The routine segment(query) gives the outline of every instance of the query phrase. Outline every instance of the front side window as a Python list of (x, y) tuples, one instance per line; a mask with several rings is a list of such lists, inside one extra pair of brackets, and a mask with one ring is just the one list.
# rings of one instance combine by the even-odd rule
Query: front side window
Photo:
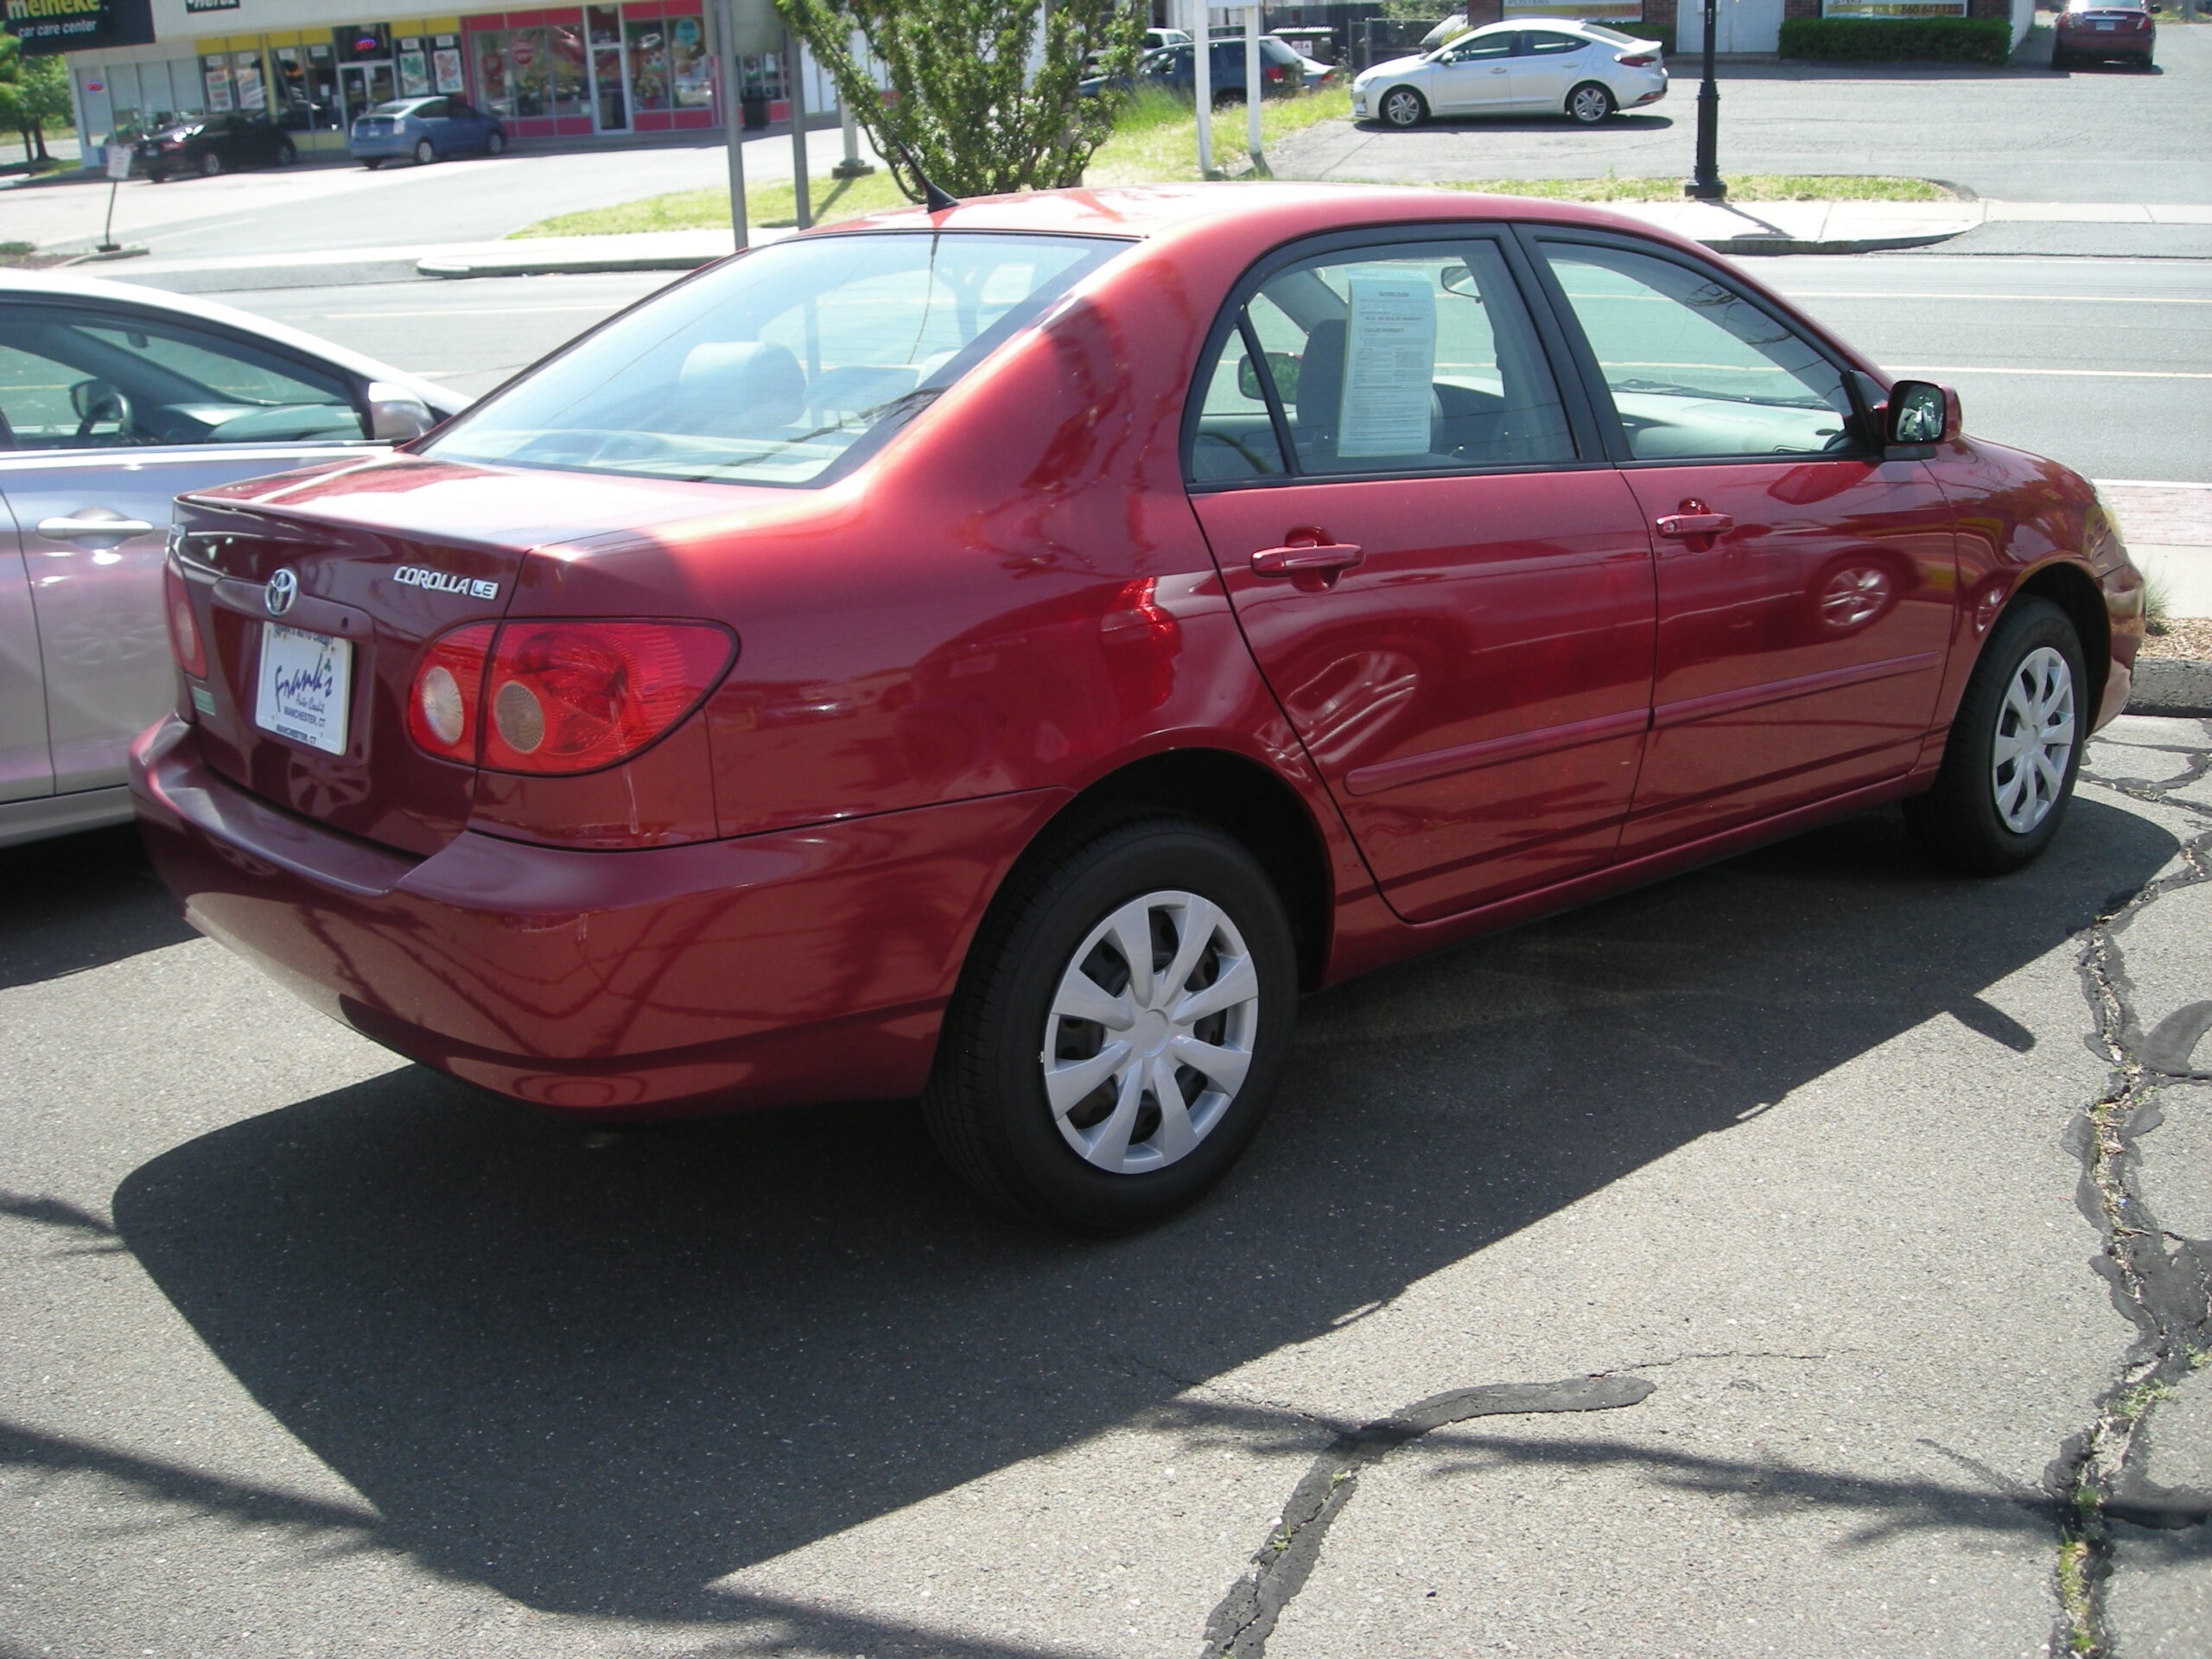
[(366, 435), (346, 382), (254, 344), (162, 320), (125, 317), (67, 308), (22, 305), (0, 312), (0, 403), (16, 448), (72, 448), (240, 442), (358, 442)]
[(1851, 400), (1841, 372), (1814, 345), (1707, 270), (1626, 249), (1547, 242), (1545, 251), (1601, 370), (1633, 456), (1639, 461), (1858, 453)]
[(910, 232), (856, 234), (772, 245), (690, 281), (612, 323), (470, 410), (428, 446), (433, 456), (482, 464), (600, 471), (672, 480), (778, 485), (814, 485), (882, 442), (1080, 278), (1128, 245), (1090, 237)]
[(1516, 37), (1512, 33), (1508, 32), (1468, 40), (1451, 48), (1446, 60), (1453, 63), (1504, 58), (1511, 55)]
[[(1560, 397), (1497, 243), (1474, 238), (1336, 253), (1300, 262), (1266, 279), (1243, 310), (1201, 402), (1190, 475), (1196, 481), (1262, 476), (1280, 469), (1265, 462), (1281, 448), (1259, 443), (1252, 429), (1255, 408), (1268, 413), (1263, 393), (1271, 385), (1296, 472), (1315, 476), (1446, 471), (1572, 462), (1576, 455)], [(1232, 363), (1242, 401), (1230, 395)]]

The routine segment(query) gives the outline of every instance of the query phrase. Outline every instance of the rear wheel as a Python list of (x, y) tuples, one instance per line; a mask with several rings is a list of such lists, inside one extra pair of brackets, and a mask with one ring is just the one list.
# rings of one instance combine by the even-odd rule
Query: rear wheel
[(1384, 123), (1398, 129), (1408, 129), (1417, 126), (1427, 118), (1428, 109), (1422, 94), (1409, 87), (1393, 87), (1382, 96), (1377, 105), (1378, 113)]
[(198, 161), (199, 170), (203, 176), (211, 177), (219, 175), (223, 170), (223, 162), (219, 153), (211, 149), (202, 153)]
[(376, 170), (380, 166), (382, 158), (364, 158), (362, 163), (365, 170)]
[(1282, 902), (1249, 852), (1217, 830), (1185, 818), (1146, 817), (1068, 841), (1058, 854), (1016, 877), (980, 933), (946, 1022), (924, 1110), (933, 1139), (954, 1170), (983, 1198), (1038, 1223), (1076, 1232), (1109, 1235), (1152, 1225), (1194, 1202), (1227, 1171), (1255, 1132), (1286, 1060), (1297, 994), (1294, 946)]
[(296, 160), (296, 149), (289, 139), (280, 141), (274, 150), (274, 163), (280, 168), (290, 166)]
[(1570, 90), (1565, 103), (1565, 113), (1580, 124), (1591, 126), (1601, 123), (1612, 114), (1617, 106), (1612, 94), (1603, 86), (1594, 82), (1585, 82)]
[(417, 141), (413, 150), (413, 159), (416, 165), (428, 165), (435, 159), (435, 147), (428, 137)]
[(499, 156), (505, 147), (505, 138), (504, 133), (493, 130), (486, 134), (484, 148), (486, 156)]
[(1930, 791), (1904, 803), (1907, 825), (1919, 844), (1936, 860), (1967, 874), (1999, 874), (2024, 867), (2041, 854), (2056, 833), (2073, 791), (2091, 710), (2087, 702), (2088, 686), (2078, 633), (2066, 614), (2049, 601), (2031, 597), (2016, 603), (1999, 623), (1973, 672), (1950, 731), (1936, 785)]

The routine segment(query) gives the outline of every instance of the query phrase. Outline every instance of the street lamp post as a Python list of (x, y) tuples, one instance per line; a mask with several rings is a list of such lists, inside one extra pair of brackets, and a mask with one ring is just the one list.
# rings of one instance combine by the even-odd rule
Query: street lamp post
[(1717, 162), (1718, 93), (1715, 67), (1716, 0), (1702, 0), (1702, 79), (1696, 102), (1697, 132), (1694, 175), (1683, 188), (1686, 197), (1716, 201), (1725, 198), (1727, 188), (1719, 174)]

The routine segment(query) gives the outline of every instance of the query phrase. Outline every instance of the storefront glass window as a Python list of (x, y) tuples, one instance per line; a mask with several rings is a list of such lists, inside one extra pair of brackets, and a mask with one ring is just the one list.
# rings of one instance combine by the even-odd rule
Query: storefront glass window
[(710, 60), (706, 49), (702, 17), (693, 16), (664, 20), (668, 34), (668, 72), (673, 102), (677, 109), (706, 109), (712, 102)]
[(402, 97), (429, 96), (432, 90), (429, 61), (424, 41), (418, 36), (402, 36), (396, 41), (398, 89)]
[(483, 108), (504, 118), (588, 115), (581, 29), (569, 24), (476, 32), (472, 37), (477, 67), (477, 85)]
[(267, 88), (264, 83), (260, 54), (255, 51), (242, 51), (232, 54), (232, 84), (238, 110), (250, 112), (265, 111), (268, 104)]
[(628, 41), (631, 89), (634, 109), (642, 111), (664, 111), (672, 107), (669, 81), (666, 23), (662, 20), (625, 19)]

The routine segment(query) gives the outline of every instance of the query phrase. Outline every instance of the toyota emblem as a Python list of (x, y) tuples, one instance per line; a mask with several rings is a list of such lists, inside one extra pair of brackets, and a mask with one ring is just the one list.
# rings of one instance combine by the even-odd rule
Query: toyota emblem
[(289, 611), (297, 597), (298, 585), (295, 572), (288, 569), (277, 570), (267, 582), (264, 591), (264, 605), (270, 616), (280, 616)]

